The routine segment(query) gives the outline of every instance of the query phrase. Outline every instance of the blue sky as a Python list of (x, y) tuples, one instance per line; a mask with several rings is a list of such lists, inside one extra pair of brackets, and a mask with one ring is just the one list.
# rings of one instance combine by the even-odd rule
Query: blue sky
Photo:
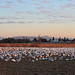
[[(14, 36), (19, 35), (17, 36), (23, 35), (29, 35), (27, 36), (31, 35), (36, 36), (40, 34), (42, 35), (46, 35), (47, 34), (49, 36), (60, 36), (65, 37), (63, 36), (70, 37), (75, 37), (74, 35), (75, 31), (75, 30), (72, 29), (75, 29), (71, 27), (75, 27), (75, 0), (12, 0), (14, 1), (10, 0), (0, 0), (0, 27), (1, 25), (0, 29), (0, 33), (1, 32), (0, 35), (6, 37), (10, 36)], [(47, 31), (47, 30), (45, 31), (41, 28), (39, 27), (43, 26), (47, 29), (49, 28), (51, 29)], [(62, 30), (61, 32), (62, 28), (66, 30), (64, 31), (67, 32), (67, 33), (64, 33), (63, 32)], [(63, 35), (58, 33), (58, 29), (59, 27), (60, 33), (63, 33), (63, 34)], [(67, 28), (69, 28), (70, 26), (71, 30), (68, 30)], [(15, 35), (14, 32), (12, 31), (12, 27), (15, 32)], [(11, 33), (7, 32), (10, 28), (10, 32)], [(20, 34), (17, 32), (21, 31), (21, 33)], [(3, 27), (5, 31), (2, 31), (3, 29)], [(53, 34), (50, 32), (54, 32)], [(63, 25), (64, 27), (60, 26)], [(65, 29), (65, 27), (67, 27), (66, 29)], [(29, 31), (27, 29), (28, 27)], [(34, 27), (35, 31), (33, 29)], [(54, 27), (57, 26), (56, 28)], [(38, 27), (38, 31), (37, 29)], [(41, 31), (42, 29), (42, 33)], [(25, 34), (24, 33), (25, 31)], [(36, 33), (33, 33), (34, 32)], [(51, 33), (48, 33), (49, 32)]]

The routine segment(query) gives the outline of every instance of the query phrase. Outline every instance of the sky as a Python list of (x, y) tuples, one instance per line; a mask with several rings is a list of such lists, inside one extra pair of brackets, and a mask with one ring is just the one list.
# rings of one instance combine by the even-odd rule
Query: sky
[(47, 35), (53, 37), (51, 36), (60, 37), (58, 36), (64, 37), (75, 38), (75, 0), (0, 0), (0, 36), (4, 37), (19, 36), (38, 36), (40, 34), (42, 36), (43, 36)]

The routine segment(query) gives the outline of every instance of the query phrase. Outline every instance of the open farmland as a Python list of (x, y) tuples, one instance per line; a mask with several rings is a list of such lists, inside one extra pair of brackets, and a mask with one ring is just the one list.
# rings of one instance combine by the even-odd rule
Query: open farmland
[(26, 75), (24, 74), (29, 75), (75, 75), (75, 66), (74, 68), (75, 64), (75, 48), (33, 48), (17, 47), (0, 47), (0, 74), (3, 75)]
[(52, 61), (54, 62), (50, 61), (44, 61), (46, 60), (42, 61), (38, 61), (34, 63), (33, 62), (29, 62), (28, 59), (23, 59), (18, 63), (19, 62), (15, 63), (10, 61), (6, 62), (5, 62), (1, 60), (0, 61), (0, 75), (75, 75), (75, 61)]

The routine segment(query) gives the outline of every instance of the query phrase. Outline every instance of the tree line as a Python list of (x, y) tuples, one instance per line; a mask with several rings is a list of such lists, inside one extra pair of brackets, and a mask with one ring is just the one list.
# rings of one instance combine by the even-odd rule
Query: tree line
[[(6, 38), (1, 40), (0, 39), (0, 43), (38, 43), (39, 41), (39, 39), (35, 38), (33, 40), (27, 39), (29, 38), (23, 39), (18, 39), (10, 38)], [(73, 40), (63, 37), (65, 38), (58, 37), (60, 38), (57, 39), (53, 37), (49, 39), (43, 38), (40, 39), (40, 43), (52, 43), (52, 42), (56, 43), (55, 40), (57, 40), (57, 43), (64, 42), (64, 43), (69, 42), (70, 42), (70, 43), (75, 41), (75, 39), (71, 39)]]

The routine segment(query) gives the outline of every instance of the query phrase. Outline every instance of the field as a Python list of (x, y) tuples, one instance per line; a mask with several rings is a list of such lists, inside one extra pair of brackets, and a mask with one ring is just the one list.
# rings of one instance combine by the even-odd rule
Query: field
[(26, 44), (24, 43), (11, 43), (13, 44), (9, 43), (2, 43), (4, 44), (0, 44), (0, 47), (75, 47), (75, 43), (73, 44), (65, 44), (67, 43), (61, 44), (63, 43), (59, 44), (61, 43), (55, 43), (57, 44), (53, 43), (52, 44), (48, 43), (42, 43), (44, 44), (31, 43)]
[(34, 47), (30, 48), (29, 46), (29, 48), (23, 47), (0, 47), (0, 75), (75, 75), (75, 48), (38, 48)]
[(23, 60), (18, 63), (10, 62), (12, 61), (5, 62), (1, 60), (0, 61), (0, 75), (75, 75), (75, 61), (52, 61), (54, 62), (48, 61), (38, 61), (33, 63), (28, 61), (27, 59), (21, 59)]

